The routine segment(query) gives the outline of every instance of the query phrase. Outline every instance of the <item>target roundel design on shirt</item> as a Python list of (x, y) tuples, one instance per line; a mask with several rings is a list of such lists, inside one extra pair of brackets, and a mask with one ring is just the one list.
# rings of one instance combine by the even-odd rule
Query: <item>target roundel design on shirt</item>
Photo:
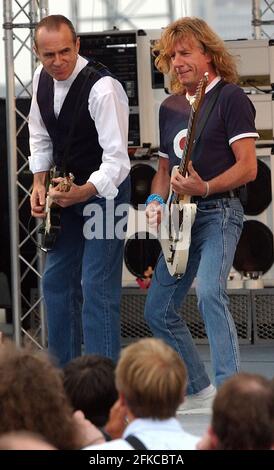
[(173, 148), (174, 152), (177, 157), (177, 158), (181, 159), (182, 157), (186, 141), (187, 129), (182, 129), (184, 130), (180, 130), (175, 136), (173, 142)]

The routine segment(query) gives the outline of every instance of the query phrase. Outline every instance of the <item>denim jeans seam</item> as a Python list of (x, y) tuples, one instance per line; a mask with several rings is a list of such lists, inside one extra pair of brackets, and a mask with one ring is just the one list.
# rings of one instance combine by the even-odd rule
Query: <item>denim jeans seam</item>
[(111, 341), (109, 341), (111, 333), (111, 331), (110, 324), (111, 326), (110, 317), (110, 310), (109, 301), (107, 298), (106, 291), (106, 287), (107, 283), (106, 282), (108, 270), (109, 262), (111, 258), (111, 243), (108, 243), (107, 246), (109, 248), (107, 251), (107, 259), (105, 264), (105, 268), (103, 274), (102, 280), (103, 284), (103, 294), (104, 316), (104, 327), (105, 325), (104, 331), (106, 351), (106, 353), (110, 358), (112, 354), (113, 353), (110, 351), (110, 347)]
[(224, 210), (225, 216), (223, 220), (222, 229), (222, 236), (224, 249), (223, 252), (223, 258), (221, 270), (219, 278), (219, 298), (223, 307), (224, 317), (227, 322), (231, 346), (232, 346), (233, 354), (234, 361), (236, 370), (239, 370), (238, 349), (236, 344), (235, 344), (233, 331), (235, 327), (233, 323), (233, 320), (229, 311), (227, 307), (223, 301), (223, 297), (221, 294), (221, 290), (223, 270), (226, 263), (227, 251), (227, 240), (225, 234), (226, 234), (229, 216), (229, 207)]
[(166, 305), (164, 317), (165, 324), (166, 328), (170, 335), (172, 337), (176, 344), (179, 350), (177, 339), (175, 339), (175, 337), (171, 330), (168, 328), (167, 321), (168, 312), (172, 298), (174, 297), (175, 293), (178, 288), (179, 283), (177, 283), (173, 289), (171, 293), (170, 297)]
[[(69, 312), (73, 312), (75, 307), (75, 299), (72, 297), (75, 297), (75, 292), (74, 288), (77, 281), (76, 270), (73, 270), (73, 274), (70, 278), (69, 295), (69, 305), (74, 307), (73, 309), (69, 307)], [(76, 338), (79, 342), (78, 344), (74, 344), (74, 349), (72, 346), (71, 349), (73, 358), (75, 354), (77, 354), (75, 355), (81, 354), (82, 336), (82, 327), (81, 329), (80, 338)], [(73, 332), (75, 332), (76, 325), (73, 322), (71, 318), (70, 320), (72, 326), (73, 324)], [(75, 334), (72, 334), (72, 336), (71, 340), (76, 340)], [(82, 250), (80, 246), (78, 252), (81, 252)], [(81, 314), (81, 309), (79, 312), (80, 316)], [(75, 313), (73, 314), (74, 318), (75, 318)], [(80, 256), (79, 254), (79, 258), (80, 260)], [(81, 323), (81, 319), (80, 317), (80, 321)], [(76, 311), (77, 313), (77, 308)]]
[[(177, 347), (177, 350), (180, 351), (180, 347), (179, 347), (177, 339), (170, 329), (168, 327), (166, 321), (167, 315), (168, 317), (168, 312), (172, 298), (173, 298), (176, 292), (179, 287), (180, 283), (178, 282), (172, 292), (166, 306), (164, 318), (165, 322), (166, 329), (169, 333)], [(193, 392), (193, 389), (194, 387), (197, 382), (199, 383), (201, 379), (200, 375), (198, 378), (192, 379), (191, 386), (191, 395)], [(194, 393), (198, 393), (200, 390), (196, 391)], [(177, 311), (176, 313), (179, 315)]]

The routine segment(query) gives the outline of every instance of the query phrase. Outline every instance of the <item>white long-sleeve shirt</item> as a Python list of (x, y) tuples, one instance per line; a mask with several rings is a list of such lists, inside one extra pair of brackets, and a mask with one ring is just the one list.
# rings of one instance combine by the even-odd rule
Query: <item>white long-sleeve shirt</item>
[(155, 420), (147, 418), (138, 418), (133, 421), (127, 426), (122, 439), (117, 439), (101, 444), (87, 446), (82, 450), (132, 450), (132, 447), (124, 438), (130, 435), (134, 435), (150, 450), (195, 450), (197, 444), (201, 438), (188, 433), (183, 430), (179, 422), (176, 418), (172, 418), (164, 420)]
[[(98, 170), (93, 172), (88, 179), (96, 188), (99, 196), (111, 199), (117, 195), (119, 186), (129, 174), (130, 168), (130, 161), (128, 155), (128, 116), (129, 112), (127, 96), (120, 82), (106, 75), (98, 80), (91, 89), (87, 104), (90, 115), (94, 122), (98, 135), (99, 143), (103, 150), (102, 162)], [(53, 147), (52, 142), (42, 119), (37, 101), (37, 91), (42, 65), (40, 65), (35, 72), (33, 79), (33, 95), (29, 118), (30, 148), (31, 154), (29, 161), (30, 170), (34, 173), (48, 171), (53, 165)], [(79, 55), (74, 71), (68, 79), (63, 81), (54, 80), (54, 108), (55, 116), (58, 117), (66, 96), (73, 82), (81, 70), (85, 67), (88, 61)]]

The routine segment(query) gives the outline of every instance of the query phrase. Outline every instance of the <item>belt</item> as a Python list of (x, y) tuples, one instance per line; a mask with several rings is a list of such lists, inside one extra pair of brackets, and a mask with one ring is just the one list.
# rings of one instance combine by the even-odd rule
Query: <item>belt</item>
[(201, 196), (192, 196), (191, 199), (192, 202), (200, 202), (204, 201), (206, 202), (212, 200), (226, 198), (235, 198), (239, 197), (239, 193), (237, 189), (233, 189), (235, 190), (232, 190), (224, 192), (212, 194), (205, 198), (204, 198)]

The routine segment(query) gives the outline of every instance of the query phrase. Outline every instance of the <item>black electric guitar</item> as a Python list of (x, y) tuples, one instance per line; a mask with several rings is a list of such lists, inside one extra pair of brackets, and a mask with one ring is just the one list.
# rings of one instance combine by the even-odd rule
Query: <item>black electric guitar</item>
[[(173, 276), (179, 277), (183, 275), (186, 269), (188, 259), (189, 249), (191, 241), (191, 229), (195, 219), (197, 205), (190, 202), (190, 196), (186, 195), (179, 195), (173, 192), (171, 187), (169, 197), (164, 209), (162, 221), (159, 227), (159, 235), (163, 252), (169, 273)], [(191, 110), (188, 125), (186, 141), (180, 165), (173, 168), (172, 175), (178, 171), (182, 176), (186, 177), (188, 165), (193, 147), (198, 114), (203, 101), (208, 80), (208, 75), (206, 72), (204, 76), (200, 81), (195, 94), (195, 99), (191, 106)]]
[[(55, 167), (50, 170), (48, 182), (47, 187), (47, 194), (45, 206), (45, 218), (43, 223), (39, 231), (41, 235), (41, 239), (40, 246), (43, 251), (48, 251), (52, 249), (61, 228), (60, 224), (61, 214), (61, 207), (53, 201), (49, 193), (50, 188), (58, 186), (61, 192), (68, 192), (72, 185), (74, 178), (70, 172), (69, 176), (62, 176)], [(53, 182), (53, 179), (61, 176), (63, 178), (62, 182), (58, 183)]]

